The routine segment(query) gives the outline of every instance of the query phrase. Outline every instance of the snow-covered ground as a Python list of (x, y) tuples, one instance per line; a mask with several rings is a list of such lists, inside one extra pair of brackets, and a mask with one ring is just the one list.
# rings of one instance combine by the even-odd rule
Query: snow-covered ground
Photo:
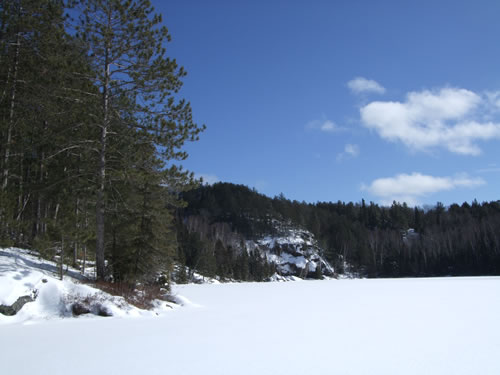
[[(106, 318), (99, 317), (75, 318), (34, 318), (0, 325), (0, 373), (5, 374), (149, 374), (239, 374), (349, 374), (370, 375), (409, 374), (500, 375), (500, 277), (469, 278), (299, 281), (287, 283), (248, 283), (185, 285), (176, 286), (175, 291), (184, 306), (159, 315), (131, 314)], [(0, 275), (13, 270), (0, 269)]]
[(112, 296), (85, 283), (86, 278), (76, 270), (69, 267), (66, 271), (63, 280), (58, 279), (59, 270), (57, 265), (53, 262), (42, 259), (27, 250), (11, 248), (0, 249), (0, 305), (11, 306), (20, 296), (28, 296), (35, 298), (34, 302), (27, 303), (16, 315), (10, 316), (0, 315), (0, 329), (6, 324), (24, 323), (29, 324), (54, 319), (68, 318), (72, 316), (72, 305), (76, 302), (84, 303), (94, 315), (100, 311), (117, 317), (157, 315), (172, 309), (159, 301), (154, 311), (148, 311), (137, 308), (129, 304), (121, 297)]

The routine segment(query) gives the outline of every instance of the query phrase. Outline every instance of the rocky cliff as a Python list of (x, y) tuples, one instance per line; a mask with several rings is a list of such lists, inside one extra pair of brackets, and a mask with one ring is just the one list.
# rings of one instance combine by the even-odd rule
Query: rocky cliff
[(249, 254), (256, 254), (269, 263), (274, 265), (278, 274), (284, 276), (294, 276), (302, 278), (318, 278), (334, 275), (334, 269), (326, 260), (323, 255), (323, 250), (319, 245), (312, 233), (304, 229), (296, 227), (292, 223), (272, 220), (272, 229), (269, 233), (252, 238), (247, 238), (233, 229), (230, 222), (212, 222), (206, 217), (199, 215), (193, 215), (185, 218), (184, 223), (188, 231), (198, 233), (203, 240), (213, 242), (219, 241), (227, 248), (231, 248), (237, 255), (245, 251)]

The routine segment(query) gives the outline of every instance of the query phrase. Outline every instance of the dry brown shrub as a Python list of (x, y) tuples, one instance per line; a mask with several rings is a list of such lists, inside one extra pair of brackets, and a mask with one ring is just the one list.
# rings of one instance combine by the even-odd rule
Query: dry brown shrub
[(161, 300), (166, 300), (166, 290), (161, 285), (153, 284), (150, 285), (146, 284), (135, 284), (123, 282), (109, 282), (99, 281), (94, 284), (96, 288), (114, 296), (121, 296), (130, 304), (142, 309), (149, 309), (153, 308), (153, 301), (158, 299)]

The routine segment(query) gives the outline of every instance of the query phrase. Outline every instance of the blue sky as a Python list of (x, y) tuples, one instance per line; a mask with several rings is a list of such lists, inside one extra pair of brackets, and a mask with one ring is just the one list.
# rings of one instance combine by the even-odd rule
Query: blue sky
[(406, 201), (411, 205), (498, 200), (500, 181), (500, 30), (500, 1), (233, 1), (155, 0), (154, 4), (173, 36), (167, 50), (188, 72), (181, 95), (191, 102), (196, 122), (208, 125), (199, 142), (188, 144), (186, 148), (190, 155), (184, 166), (211, 182), (216, 180), (244, 184), (270, 196), (284, 193), (287, 198), (308, 202), (327, 201), (371, 201), (389, 205), (393, 200)]

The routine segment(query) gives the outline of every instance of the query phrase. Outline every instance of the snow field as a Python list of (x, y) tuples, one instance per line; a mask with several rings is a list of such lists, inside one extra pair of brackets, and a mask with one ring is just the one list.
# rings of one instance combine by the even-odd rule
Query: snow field
[(159, 316), (69, 319), (34, 321), (30, 324), (1, 325), (0, 355), (3, 373), (30, 374), (156, 374), (298, 374), (310, 373), (350, 375), (431, 374), (500, 374), (500, 330), (500, 278), (444, 278), (432, 279), (299, 281), (287, 283), (243, 283), (177, 286), (175, 289), (185, 306)]

